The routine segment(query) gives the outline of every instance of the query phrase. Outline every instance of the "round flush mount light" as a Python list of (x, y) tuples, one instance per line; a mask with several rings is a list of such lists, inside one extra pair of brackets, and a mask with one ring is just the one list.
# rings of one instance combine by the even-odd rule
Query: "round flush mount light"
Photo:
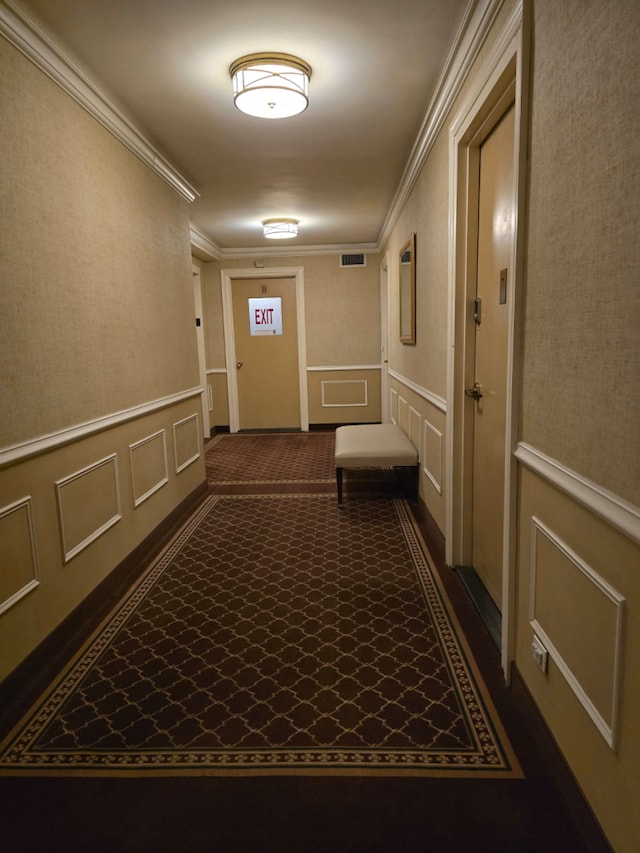
[(272, 239), (286, 239), (296, 237), (298, 233), (298, 220), (287, 218), (272, 218), (263, 220), (262, 224), (265, 237)]
[(305, 110), (308, 104), (308, 93), (311, 68), (307, 63), (296, 57), (281, 53), (258, 53), (245, 56), (235, 61), (229, 68), (233, 82), (234, 102), (237, 108), (249, 115), (262, 118), (274, 119), (294, 116)]

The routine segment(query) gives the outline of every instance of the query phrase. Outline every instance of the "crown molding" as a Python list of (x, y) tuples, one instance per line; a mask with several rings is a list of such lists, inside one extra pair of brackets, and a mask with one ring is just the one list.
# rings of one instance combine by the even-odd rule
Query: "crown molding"
[(193, 252), (199, 259), (207, 261), (218, 260), (223, 256), (223, 250), (208, 238), (192, 226), (190, 226), (190, 241)]
[(0, 33), (12, 44), (91, 115), (180, 195), (190, 203), (198, 197), (198, 193), (162, 156), (131, 123), (47, 37), (9, 0), (5, 0), (5, 4), (0, 5)]
[(381, 248), (386, 244), (417, 180), (420, 172), (454, 102), (457, 97), (502, 5), (505, 0), (471, 0), (458, 30), (424, 119), (378, 239), (378, 244)]
[(345, 244), (298, 245), (285, 248), (279, 245), (272, 247), (250, 247), (244, 248), (222, 249), (191, 227), (191, 243), (193, 248), (208, 255), (204, 260), (238, 260), (250, 258), (254, 259), (295, 257), (329, 255), (337, 255), (345, 253), (379, 254), (377, 243)]

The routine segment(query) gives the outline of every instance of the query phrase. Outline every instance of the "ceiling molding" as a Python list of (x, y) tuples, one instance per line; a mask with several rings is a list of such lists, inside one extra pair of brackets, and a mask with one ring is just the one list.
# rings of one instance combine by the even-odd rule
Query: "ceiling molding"
[(223, 254), (223, 250), (200, 232), (196, 230), (193, 226), (190, 226), (190, 240), (193, 253), (199, 258), (206, 261), (217, 260), (221, 258)]
[(294, 257), (328, 255), (338, 255), (344, 253), (352, 253), (375, 254), (380, 253), (377, 244), (371, 243), (352, 243), (348, 244), (333, 244), (292, 246), (285, 248), (279, 246), (273, 247), (260, 247), (233, 249), (224, 249), (220, 251), (220, 260), (228, 259), (282, 257)]
[(470, 70), (502, 5), (505, 0), (471, 0), (459, 28), (448, 56), (434, 94), (413, 147), (399, 185), (381, 231), (378, 244), (381, 248), (385, 245), (406, 203), (429, 153)]
[(126, 118), (52, 42), (18, 9), (7, 0), (7, 5), (0, 5), (0, 33), (69, 95), (188, 202), (193, 202), (199, 194), (160, 154)]

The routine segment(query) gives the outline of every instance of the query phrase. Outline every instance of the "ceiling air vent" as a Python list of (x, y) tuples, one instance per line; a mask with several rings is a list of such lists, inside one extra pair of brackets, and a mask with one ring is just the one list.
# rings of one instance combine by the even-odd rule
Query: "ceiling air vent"
[(366, 266), (366, 255), (363, 253), (356, 253), (352, 254), (342, 254), (340, 257), (340, 267), (362, 267)]

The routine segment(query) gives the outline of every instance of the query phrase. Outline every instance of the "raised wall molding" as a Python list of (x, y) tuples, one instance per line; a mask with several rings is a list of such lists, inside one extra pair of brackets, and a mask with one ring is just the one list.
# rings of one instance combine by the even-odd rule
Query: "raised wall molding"
[(590, 481), (528, 444), (519, 442), (513, 454), (519, 462), (565, 493), (599, 517), (626, 535), (634, 541), (640, 543), (640, 510), (636, 507), (596, 484)]
[[(64, 564), (68, 562), (102, 535), (122, 518), (121, 507), (118, 462), (118, 457), (115, 453), (79, 470), (55, 483)], [(81, 506), (84, 513), (78, 512)]]
[(58, 48), (28, 18), (8, 0), (7, 5), (0, 5), (0, 32), (21, 52), (141, 160), (186, 200), (191, 203), (199, 194), (159, 153), (134, 126)]
[[(620, 701), (623, 619), (625, 599), (590, 566), (537, 517), (533, 516), (531, 522), (530, 587), (529, 612), (530, 624), (589, 716), (610, 747), (615, 750), (616, 741), (618, 710)], [(554, 629), (552, 624), (543, 624), (536, 608), (536, 598), (538, 579), (538, 544), (541, 537), (546, 539), (565, 561), (593, 586), (594, 592), (599, 595), (602, 608), (612, 608), (612, 636), (598, 636), (598, 645), (605, 643), (608, 654), (605, 669), (611, 680), (607, 712), (602, 708), (598, 708), (577, 673), (572, 668), (554, 638), (558, 625)], [(583, 622), (584, 631), (589, 632), (589, 624)]]
[(397, 391), (395, 389), (391, 388), (389, 392), (390, 412), (391, 423), (398, 424), (398, 399), (399, 399)]
[[(321, 381), (321, 403), (322, 407), (338, 407), (342, 408), (346, 407), (350, 408), (355, 407), (368, 407), (368, 383), (366, 379), (362, 380), (350, 380), (325, 380)], [(335, 390), (335, 386), (342, 386), (344, 391), (345, 385), (359, 386), (361, 391), (360, 398), (357, 402), (328, 402), (330, 395), (330, 389)], [(352, 390), (356, 391), (355, 386)]]
[[(137, 507), (149, 498), (168, 482), (168, 473), (166, 435), (166, 431), (162, 429), (134, 443), (129, 445), (130, 465), (134, 507)], [(154, 451), (156, 455), (155, 463), (159, 474), (155, 482), (146, 482), (147, 478), (142, 469), (144, 463), (138, 462), (138, 458), (147, 454), (146, 464)], [(139, 487), (142, 481), (143, 486)]]
[(176, 468), (174, 473), (178, 474), (194, 462), (200, 457), (200, 434), (198, 418), (198, 414), (195, 413), (173, 424), (173, 432), (174, 454)]
[(10, 592), (6, 599), (0, 601), (0, 614), (7, 610), (39, 585), (39, 568), (32, 514), (32, 496), (27, 496), (0, 509), (0, 538), (13, 544), (13, 559), (9, 560), (9, 565), (2, 565), (3, 579), (3, 588)]
[(99, 432), (110, 429), (127, 422), (161, 410), (201, 395), (202, 387), (196, 387), (137, 406), (90, 421), (16, 445), (0, 450), (0, 468), (11, 465), (42, 453), (49, 452), (60, 447), (87, 437)]
[(423, 471), (436, 490), (438, 494), (442, 495), (443, 446), (443, 433), (425, 419), (424, 422), (424, 447), (422, 457), (424, 461)]
[(307, 366), (307, 372), (319, 372), (344, 371), (381, 370), (382, 364), (366, 364), (364, 365), (345, 365), (323, 366)]
[(393, 369), (389, 369), (388, 372), (390, 376), (403, 385), (408, 388), (442, 412), (446, 414), (447, 408), (447, 403), (445, 399), (422, 387), (416, 383), (403, 376)]
[(418, 452), (419, 459), (423, 457), (421, 442), (421, 415), (413, 406), (409, 406), (408, 421), (408, 436)]

